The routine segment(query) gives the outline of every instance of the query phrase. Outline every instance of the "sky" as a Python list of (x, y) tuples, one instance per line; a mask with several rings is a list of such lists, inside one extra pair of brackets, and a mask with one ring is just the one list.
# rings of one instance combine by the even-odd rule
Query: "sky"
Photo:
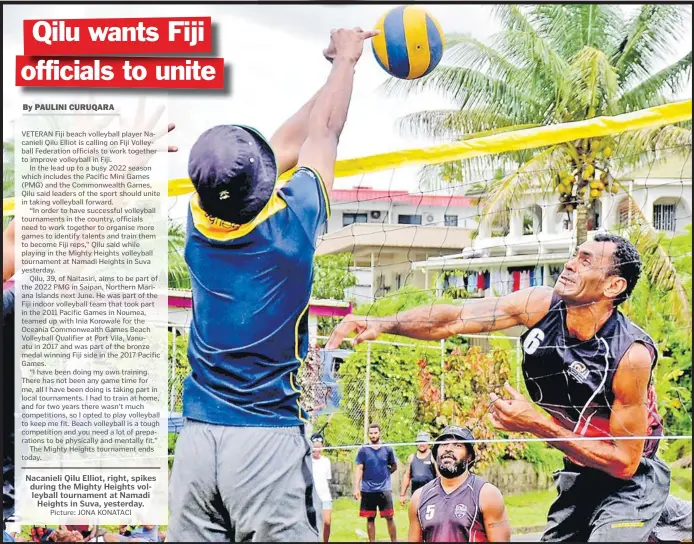
[[(394, 6), (373, 5), (237, 5), (165, 6), (167, 16), (210, 15), (217, 30), (218, 56), (222, 56), (231, 67), (231, 93), (227, 95), (211, 95), (201, 91), (181, 95), (170, 94), (168, 100), (168, 118), (178, 126), (169, 140), (181, 149), (170, 157), (170, 177), (187, 177), (188, 151), (199, 135), (211, 126), (227, 123), (250, 124), (269, 136), (325, 83), (331, 65), (321, 56), (332, 28), (360, 26), (370, 28), (384, 12)], [(450, 106), (440, 95), (418, 94), (405, 98), (387, 97), (379, 88), (387, 76), (376, 62), (368, 44), (357, 67), (351, 107), (338, 152), (339, 159), (425, 146), (433, 143), (422, 138), (404, 138), (397, 133), (396, 121), (407, 113)], [(20, 111), (22, 102), (36, 100), (39, 96), (14, 87), (14, 56), (22, 53), (22, 20), (28, 19), (162, 16), (163, 5), (27, 5), (19, 6), (3, 5), (3, 138), (8, 138), (13, 130), (11, 121)], [(427, 5), (426, 9), (439, 21), (445, 32), (468, 33), (483, 42), (498, 30), (490, 5)], [(368, 179), (345, 178), (336, 180), (335, 187), (346, 187), (358, 184), (380, 188), (416, 189), (417, 170), (411, 168), (367, 176)], [(691, 18), (690, 27), (668, 58), (674, 61), (691, 49)]]

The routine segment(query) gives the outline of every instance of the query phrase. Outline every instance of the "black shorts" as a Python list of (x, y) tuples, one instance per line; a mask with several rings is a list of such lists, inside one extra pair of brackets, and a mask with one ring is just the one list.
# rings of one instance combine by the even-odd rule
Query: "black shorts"
[(392, 517), (394, 513), (392, 494), (389, 490), (384, 492), (361, 492), (360, 517), (375, 518), (379, 510), (382, 518), (388, 517)]
[(555, 473), (558, 495), (549, 510), (547, 526), (541, 541), (572, 541), (576, 542), (603, 541), (617, 542), (621, 541), (636, 542), (646, 540), (658, 522), (668, 497), (670, 485), (670, 469), (657, 457), (653, 459), (643, 458), (632, 480), (623, 480), (610, 476), (603, 471), (579, 466), (565, 459), (564, 469)]

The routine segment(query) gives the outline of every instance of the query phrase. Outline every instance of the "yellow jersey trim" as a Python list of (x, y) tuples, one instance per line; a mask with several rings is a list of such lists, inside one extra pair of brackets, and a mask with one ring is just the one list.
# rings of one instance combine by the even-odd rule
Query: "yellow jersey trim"
[(217, 241), (228, 241), (246, 236), (258, 226), (274, 215), (287, 207), (286, 202), (279, 197), (275, 191), (263, 210), (250, 222), (242, 225), (236, 224), (209, 216), (200, 206), (198, 193), (194, 194), (191, 200), (190, 205), (193, 221), (196, 228), (200, 233), (210, 239)]

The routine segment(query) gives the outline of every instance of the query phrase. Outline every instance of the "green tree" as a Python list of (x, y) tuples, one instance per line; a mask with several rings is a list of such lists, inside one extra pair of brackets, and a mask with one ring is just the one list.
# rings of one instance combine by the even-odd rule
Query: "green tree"
[(314, 262), (314, 279), (313, 284), (312, 297), (319, 299), (344, 300), (345, 296), (345, 290), (357, 284), (357, 279), (354, 273), (350, 269), (352, 261), (352, 256), (349, 252), (340, 254), (316, 256)]
[[(419, 90), (432, 90), (443, 94), (455, 105), (456, 109), (423, 111), (403, 117), (399, 126), (405, 132), (452, 140), (459, 140), (502, 131), (583, 120), (604, 115), (616, 115), (666, 103), (668, 93), (674, 95), (687, 87), (691, 69), (691, 51), (674, 63), (654, 73), (653, 67), (660, 64), (672, 43), (684, 37), (683, 22), (692, 17), (684, 6), (657, 4), (643, 5), (628, 19), (620, 6), (605, 4), (560, 4), (527, 6), (501, 5), (494, 9), (503, 29), (487, 44), (465, 35), (447, 35), (447, 63), (421, 79), (411, 81), (391, 79), (384, 85), (389, 93), (409, 93)], [(489, 184), (481, 212), (486, 221), (517, 206), (520, 196), (530, 187), (539, 185), (543, 192), (557, 191), (560, 211), (576, 212), (577, 243), (582, 243), (587, 237), (588, 210), (607, 191), (618, 192), (612, 171), (664, 158), (676, 151), (689, 152), (691, 145), (691, 122), (626, 133), (612, 138), (584, 139), (535, 149), (426, 168), (424, 180), (462, 181), (463, 175), (485, 177), (497, 167), (509, 173)]]
[[(624, 313), (650, 334), (658, 345), (659, 357), (655, 378), (659, 410), (664, 419), (667, 434), (691, 434), (692, 390), (692, 347), (691, 324), (673, 319), (673, 305), (680, 303), (682, 297), (686, 298), (691, 308), (692, 292), (692, 262), (691, 258), (692, 244), (690, 224), (686, 233), (659, 240), (659, 247), (666, 247), (679, 276), (682, 292), (678, 292), (676, 286), (660, 285), (641, 280), (637, 285), (630, 299), (624, 305)], [(658, 267), (661, 260), (658, 255), (652, 252), (642, 253), (645, 268)], [(632, 237), (639, 246), (639, 241), (632, 232)], [(671, 444), (663, 444), (667, 448)]]

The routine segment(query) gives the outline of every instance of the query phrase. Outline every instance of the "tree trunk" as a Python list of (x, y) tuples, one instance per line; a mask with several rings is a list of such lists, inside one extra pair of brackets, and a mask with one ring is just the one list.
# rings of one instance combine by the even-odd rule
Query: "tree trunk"
[(583, 201), (579, 201), (577, 204), (576, 213), (576, 221), (575, 225), (577, 246), (579, 246), (587, 240), (588, 205)]

